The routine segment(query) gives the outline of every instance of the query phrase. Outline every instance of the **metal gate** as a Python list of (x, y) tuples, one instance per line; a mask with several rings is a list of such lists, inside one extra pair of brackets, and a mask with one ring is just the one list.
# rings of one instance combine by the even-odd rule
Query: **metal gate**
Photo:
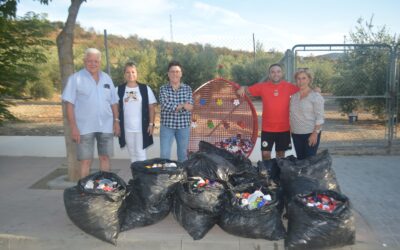
[(393, 111), (394, 115), (393, 116), (393, 144), (397, 147), (399, 147), (400, 143), (399, 128), (399, 123), (398, 116), (400, 112), (399, 108), (400, 96), (400, 44), (396, 44), (398, 45), (394, 48), (394, 60), (395, 62), (393, 66), (393, 72), (394, 70), (393, 77), (394, 75), (393, 85), (391, 90)]
[(282, 61), (286, 68), (286, 79), (294, 82), (293, 76), (296, 70), (302, 68), (309, 68), (314, 74), (314, 86), (320, 87), (325, 100), (325, 116), (326, 120), (323, 129), (321, 144), (321, 148), (328, 148), (334, 151), (365, 154), (378, 151), (388, 153), (398, 149), (399, 141), (397, 137), (397, 120), (399, 97), (399, 48), (384, 44), (303, 44), (294, 46), (292, 50), (288, 50)]

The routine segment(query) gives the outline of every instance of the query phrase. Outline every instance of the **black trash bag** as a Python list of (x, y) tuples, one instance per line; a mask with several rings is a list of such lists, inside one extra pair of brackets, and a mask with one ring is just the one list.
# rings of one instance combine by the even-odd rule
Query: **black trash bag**
[(161, 200), (156, 204), (152, 204), (146, 203), (139, 197), (138, 193), (135, 193), (132, 189), (132, 181), (131, 179), (127, 187), (128, 191), (130, 191), (129, 195), (126, 198), (126, 209), (124, 210), (123, 217), (124, 219), (121, 224), (121, 231), (126, 231), (134, 228), (146, 226), (154, 224), (164, 219), (169, 213), (171, 209), (172, 205), (172, 198), (168, 196)]
[[(279, 203), (276, 193), (266, 188), (255, 185), (243, 185), (237, 187), (229, 193), (229, 200), (225, 206), (225, 210), (221, 215), (218, 224), (223, 230), (230, 234), (238, 236), (256, 239), (259, 238), (269, 240), (279, 240), (284, 238), (285, 234), (285, 230), (281, 218), (281, 214), (277, 207)], [(264, 194), (268, 193), (273, 197), (270, 203), (261, 207), (250, 210), (242, 207), (236, 203), (236, 199), (235, 197), (236, 193), (240, 193), (247, 192), (252, 193), (257, 190), (261, 190)]]
[(266, 161), (265, 160), (266, 164), (260, 160), (257, 164), (257, 167), (250, 167), (247, 171), (240, 173), (231, 175), (227, 184), (228, 189), (234, 189), (243, 186), (253, 185), (258, 186), (264, 186), (276, 192), (278, 200), (282, 202), (279, 202), (279, 211), (281, 211), (283, 207), (283, 192), (282, 188), (280, 188), (279, 181), (273, 181), (272, 176), (276, 177), (279, 172), (279, 168), (276, 163), (275, 159), (270, 161)]
[[(285, 246), (289, 249), (320, 249), (336, 247), (342, 247), (346, 245), (350, 245), (355, 243), (355, 226), (354, 217), (351, 210), (349, 199), (344, 195), (334, 191), (327, 190), (325, 191), (317, 191), (303, 195), (296, 195), (288, 205), (288, 229), (287, 236), (285, 240)], [(324, 211), (316, 207), (312, 207), (308, 206), (303, 199), (308, 196), (314, 196), (319, 194), (326, 195), (335, 199), (338, 203), (333, 211)]]
[(282, 214), (284, 207), (284, 194), (283, 189), (281, 186), (275, 185), (270, 185), (270, 181), (269, 183), (266, 179), (259, 179), (252, 183), (244, 183), (240, 185), (235, 186), (231, 185), (228, 182), (228, 186), (230, 190), (245, 190), (250, 188), (251, 187), (264, 187), (275, 195), (276, 203), (276, 207), (280, 215), (281, 214)]
[(268, 189), (275, 193), (276, 199), (277, 202), (276, 207), (280, 215), (282, 215), (284, 208), (284, 192), (282, 187), (280, 186), (269, 186)]
[(247, 184), (258, 182), (265, 182), (267, 186), (269, 182), (268, 178), (260, 175), (257, 168), (252, 166), (245, 171), (238, 173), (233, 174), (229, 176), (228, 185), (231, 188), (242, 185)]
[(216, 180), (220, 181), (227, 182), (229, 178), (229, 176), (237, 172), (235, 167), (229, 161), (222, 157), (218, 155), (213, 153), (200, 152), (196, 152), (191, 154), (190, 158), (183, 163), (183, 165), (188, 177), (198, 176), (212, 180)]
[[(175, 191), (177, 183), (184, 178), (182, 165), (179, 162), (158, 158), (142, 161), (138, 161), (131, 164), (131, 169), (133, 178), (129, 182), (128, 189), (130, 193), (126, 200), (126, 209), (124, 215), (124, 219), (121, 230), (124, 231), (138, 227), (141, 227), (154, 224), (165, 218), (170, 212), (172, 204), (172, 197)], [(160, 167), (156, 166), (160, 163)], [(172, 163), (172, 166), (167, 165)]]
[(285, 196), (289, 199), (297, 194), (309, 193), (318, 189), (321, 190), (332, 190), (340, 192), (339, 184), (338, 184), (335, 173), (332, 167), (332, 159), (327, 149), (320, 153), (303, 160), (297, 160), (296, 158), (292, 157), (281, 159), (277, 159), (277, 162), (280, 169), (280, 181), (284, 190)]
[(253, 166), (250, 160), (241, 154), (235, 154), (204, 141), (199, 141), (199, 151), (218, 155), (229, 161), (235, 168), (234, 172), (230, 172), (229, 179), (230, 184), (235, 185), (233, 186), (240, 185), (246, 183), (250, 183), (259, 181), (260, 177), (258, 173), (258, 169)]
[(300, 176), (295, 178), (288, 184), (283, 186), (285, 187), (289, 187), (285, 189), (285, 193), (288, 199), (298, 194), (306, 194), (316, 190), (320, 189), (321, 185), (321, 184), (320, 180), (303, 176)]
[(199, 180), (189, 180), (186, 182), (180, 183), (177, 187), (176, 194), (172, 211), (175, 218), (179, 223), (189, 234), (194, 240), (202, 239), (206, 234), (217, 222), (220, 214), (223, 210), (223, 205), (226, 198), (225, 189), (223, 185), (215, 181), (202, 180), (204, 186), (200, 186)]
[(217, 147), (216, 146), (204, 141), (200, 141), (199, 144), (199, 151), (203, 152), (216, 154), (224, 158), (230, 162), (230, 163), (236, 167), (236, 172), (240, 172), (248, 170), (246, 169), (252, 167), (252, 164), (250, 160), (243, 155), (241, 154), (234, 154), (224, 149)]
[(216, 181), (212, 181), (204, 187), (195, 187), (196, 180), (192, 180), (190, 179), (186, 182), (180, 183), (177, 185), (176, 196), (178, 196), (185, 206), (188, 206), (193, 209), (199, 211), (205, 211), (210, 213), (219, 214), (223, 209), (224, 202), (226, 198), (226, 194), (225, 187), (220, 183)]
[[(170, 198), (171, 194), (175, 191), (176, 184), (184, 178), (183, 169), (181, 163), (165, 159), (156, 158), (144, 161), (138, 161), (131, 164), (131, 169), (133, 178), (132, 185), (132, 192), (138, 195), (147, 206), (157, 206), (158, 203), (163, 201), (167, 198)], [(159, 167), (151, 168), (155, 164), (160, 164), (165, 167)], [(171, 163), (176, 165), (176, 167), (167, 167)]]
[(272, 181), (277, 185), (281, 184), (280, 183), (280, 169), (275, 158), (270, 160), (258, 161), (257, 164), (259, 175)]
[[(64, 203), (66, 211), (69, 217), (74, 224), (85, 232), (94, 236), (102, 240), (116, 245), (117, 238), (120, 231), (120, 226), (123, 219), (123, 211), (125, 207), (125, 200), (127, 193), (126, 185), (123, 179), (122, 179), (115, 174), (110, 172), (104, 172), (100, 171), (90, 175), (78, 181), (78, 185), (64, 190)], [(84, 186), (90, 181), (98, 180), (103, 178), (117, 182), (117, 189), (113, 191), (104, 191), (100, 189), (89, 189)]]
[(174, 217), (178, 222), (188, 233), (194, 240), (198, 240), (203, 238), (212, 227), (218, 222), (219, 214), (211, 213), (204, 211), (198, 211), (184, 204), (178, 196), (174, 197), (172, 211)]

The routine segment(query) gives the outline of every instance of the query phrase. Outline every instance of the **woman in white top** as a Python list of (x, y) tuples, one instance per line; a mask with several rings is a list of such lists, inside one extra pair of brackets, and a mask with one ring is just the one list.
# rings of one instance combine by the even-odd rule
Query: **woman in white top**
[(311, 72), (307, 69), (301, 69), (295, 73), (295, 81), (300, 90), (291, 97), (290, 108), (290, 123), (292, 138), (296, 153), (298, 159), (304, 159), (312, 155), (316, 155), (320, 141), (322, 124), (324, 123), (324, 100), (320, 93), (311, 88), (312, 79), (313, 79)]
[(126, 145), (132, 162), (146, 160), (146, 153), (145, 149), (149, 146), (153, 144), (153, 135), (155, 116), (155, 105), (157, 102), (153, 92), (147, 85), (137, 82), (137, 69), (135, 63), (129, 62), (125, 64), (124, 73), (124, 77), (127, 82), (117, 87), (117, 91), (119, 98), (119, 119), (121, 130), (121, 134), (119, 138), (119, 143), (122, 149)]

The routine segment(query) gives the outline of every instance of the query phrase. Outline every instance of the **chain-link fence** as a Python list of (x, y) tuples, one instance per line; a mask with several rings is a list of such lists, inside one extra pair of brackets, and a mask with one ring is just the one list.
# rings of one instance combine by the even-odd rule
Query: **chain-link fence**
[[(286, 80), (293, 81), (294, 72), (298, 68), (309, 68), (314, 74), (314, 85), (320, 88), (325, 99), (326, 119), (322, 135), (321, 148), (328, 148), (343, 152), (367, 152), (367, 149), (374, 149), (378, 148), (386, 152), (391, 152), (393, 148), (399, 147), (398, 124), (397, 116), (399, 112), (400, 46), (392, 47), (388, 45), (380, 44), (365, 45), (351, 44), (297, 45), (276, 57), (273, 51), (266, 52), (259, 39), (249, 39), (243, 46), (243, 51), (253, 51), (254, 60), (250, 60), (251, 66), (241, 65), (236, 78), (232, 73), (226, 75), (227, 79), (243, 85), (250, 81), (255, 82), (266, 78), (267, 64), (279, 62), (285, 65)], [(19, 119), (32, 123), (58, 127), (58, 134), (62, 135), (62, 118), (60, 102), (44, 103), (37, 105), (33, 103), (18, 102), (11, 110)], [(261, 116), (261, 105), (254, 105), (258, 107), (257, 114)], [(231, 68), (235, 67), (235, 60), (231, 60)], [(239, 78), (245, 75), (249, 76), (246, 78)], [(258, 53), (263, 49), (265, 53)], [(13, 125), (15, 129), (19, 125)]]
[(398, 144), (397, 132), (398, 96), (398, 73), (396, 77), (396, 49), (384, 44), (371, 44), (367, 45), (351, 44), (329, 44), (313, 45), (295, 45), (291, 51), (287, 51), (284, 60), (287, 70), (287, 78), (292, 81), (294, 73), (299, 68), (309, 68), (314, 74), (314, 85), (320, 88), (325, 100), (325, 116), (326, 120), (323, 129), (321, 146), (346, 152), (368, 152), (380, 149), (387, 152), (391, 152), (394, 145)]
[(400, 98), (400, 48), (400, 44), (399, 44), (394, 48), (395, 65), (392, 66), (394, 71), (396, 72), (392, 75), (394, 75), (394, 79), (393, 81), (394, 83), (390, 92), (392, 97), (393, 103), (391, 104), (393, 108), (394, 115), (393, 120), (393, 127), (394, 127), (393, 131), (394, 137), (393, 144), (397, 146), (399, 146), (400, 144), (399, 123), (398, 117), (400, 112), (399, 108)]

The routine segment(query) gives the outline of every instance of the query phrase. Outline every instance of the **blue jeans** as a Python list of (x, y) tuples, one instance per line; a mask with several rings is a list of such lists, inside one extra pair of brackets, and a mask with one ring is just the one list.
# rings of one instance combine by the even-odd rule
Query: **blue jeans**
[(321, 133), (322, 133), (321, 131), (318, 135), (317, 143), (313, 147), (309, 146), (308, 142), (308, 138), (309, 138), (311, 134), (296, 134), (292, 133), (292, 136), (293, 142), (297, 157), (300, 160), (307, 158), (311, 156), (316, 155), (320, 141)]
[(187, 160), (187, 153), (189, 142), (190, 131), (190, 127), (178, 129), (174, 129), (161, 125), (160, 132), (160, 157), (166, 159), (170, 159), (171, 155), (171, 149), (174, 137), (175, 137), (177, 146), (177, 151), (178, 161), (181, 162)]

